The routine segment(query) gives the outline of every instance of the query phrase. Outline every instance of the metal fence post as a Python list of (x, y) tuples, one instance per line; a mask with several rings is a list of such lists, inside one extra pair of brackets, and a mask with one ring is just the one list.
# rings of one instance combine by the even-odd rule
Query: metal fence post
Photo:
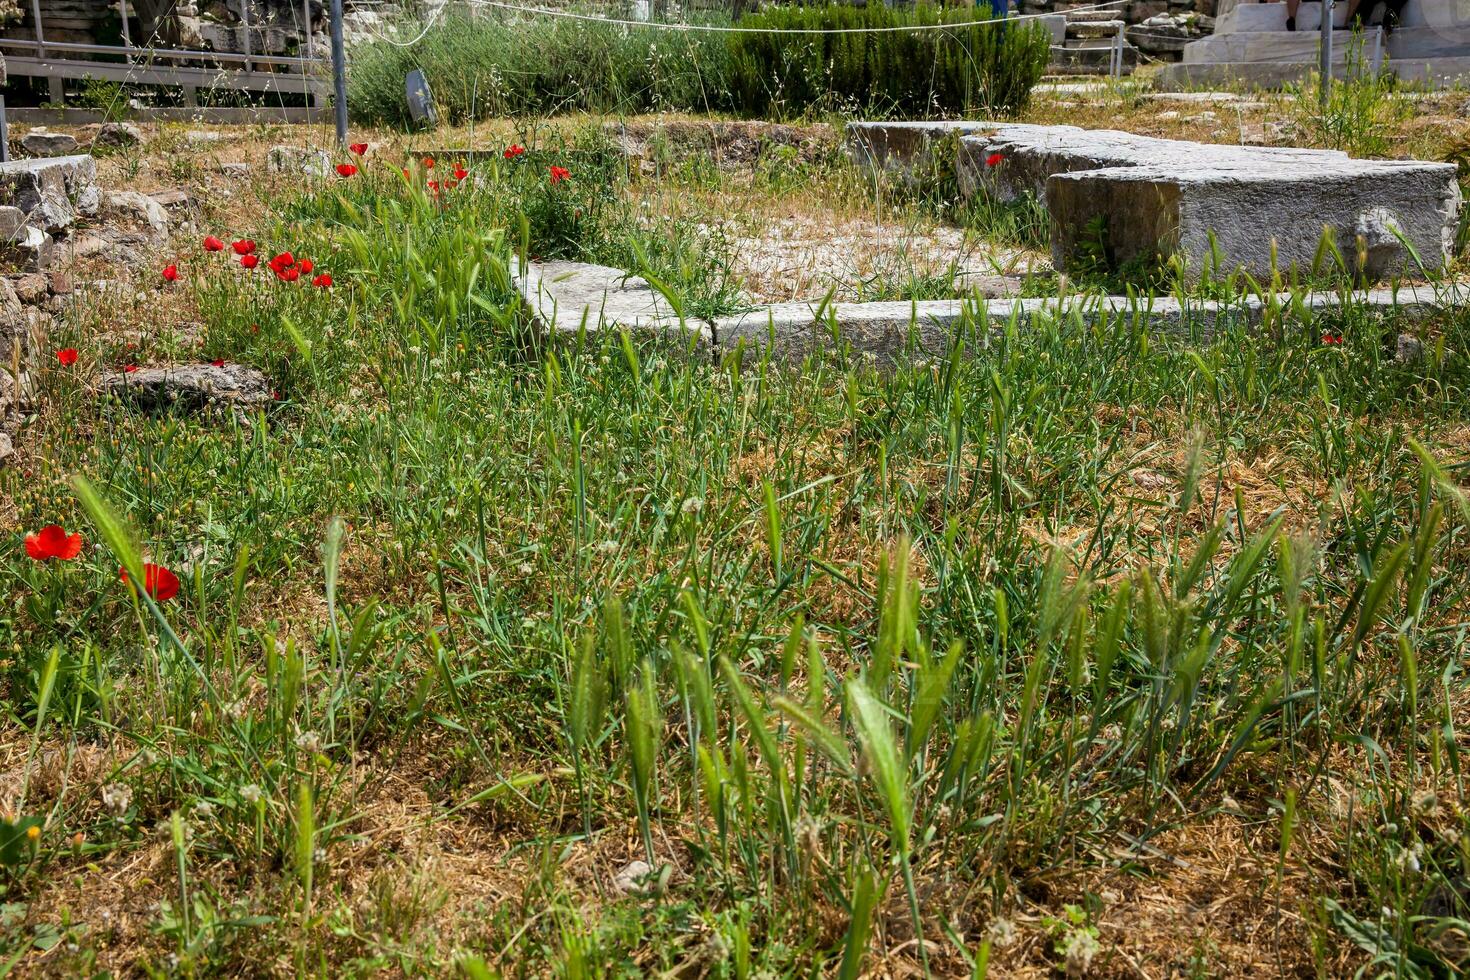
[(334, 88), (334, 113), (337, 141), (340, 147), (346, 144), (348, 126), (345, 73), (345, 47), (343, 35), (343, 0), (331, 0), (330, 9), (330, 25), (332, 64)]
[(1323, 107), (1328, 104), (1332, 82), (1334, 0), (1322, 0), (1321, 47), (1321, 65), (1320, 100)]

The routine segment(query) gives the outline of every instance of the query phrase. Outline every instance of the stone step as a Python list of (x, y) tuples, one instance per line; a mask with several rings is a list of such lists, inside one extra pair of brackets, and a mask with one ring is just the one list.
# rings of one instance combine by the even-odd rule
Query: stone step
[(1110, 21), (1119, 19), (1117, 9), (1105, 9), (1103, 10), (1077, 10), (1067, 11), (1063, 14), (1069, 23), (1086, 23)]
[(1066, 38), (1092, 38), (1115, 37), (1125, 26), (1124, 22), (1117, 20), (1095, 22), (1068, 22), (1066, 29)]

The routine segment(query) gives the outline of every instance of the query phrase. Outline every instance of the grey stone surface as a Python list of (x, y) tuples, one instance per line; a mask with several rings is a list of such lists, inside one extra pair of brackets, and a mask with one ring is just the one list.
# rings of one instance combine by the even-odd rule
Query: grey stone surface
[(167, 234), (170, 224), (170, 219), (164, 207), (151, 197), (135, 191), (107, 192), (104, 199), (104, 209), (127, 223), (145, 227), (155, 235), (162, 236)]
[(22, 138), (21, 145), (24, 151), (34, 157), (58, 157), (76, 154), (78, 147), (78, 141), (70, 134), (51, 132), (44, 129), (33, 129)]
[(57, 257), (54, 240), (50, 234), (35, 227), (23, 226), (8, 238), (0, 242), (0, 265), (24, 271), (40, 271), (48, 268), (56, 263)]
[(30, 224), (53, 234), (64, 231), (79, 217), (94, 217), (98, 212), (100, 197), (97, 186), (95, 162), (91, 156), (78, 155), (45, 159), (17, 160), (0, 164), (0, 204), (15, 206), (25, 213)]
[(623, 327), (670, 333), (693, 333), (703, 342), (709, 342), (709, 326), (703, 322), (688, 317), (682, 322), (667, 300), (645, 280), (618, 269), (586, 263), (555, 261), (531, 264), (523, 276), (518, 271), (514, 281), (541, 329), (556, 333), (573, 333), (583, 329), (592, 332), (611, 327)]
[(326, 151), (287, 145), (277, 145), (268, 150), (267, 167), (272, 172), (301, 174), (314, 177), (325, 177), (331, 174), (334, 168), (331, 157)]
[[(1098, 259), (1097, 227), (1104, 228), (1102, 246), (1107, 266), (1115, 269), (1135, 260), (1150, 262), (1180, 253), (1196, 276), (1218, 257), (1221, 274), (1244, 268), (1260, 279), (1271, 274), (1273, 242), (1278, 270), (1311, 267), (1326, 228), (1346, 260), (1369, 278), (1418, 272), (1403, 241), (1410, 243), (1426, 267), (1438, 270), (1449, 260), (1460, 197), (1453, 169), (1439, 164), (1384, 164), (1368, 168), (1323, 162), (1315, 167), (1241, 168), (1184, 171), (1166, 166), (1125, 167), (1055, 175), (1047, 183), (1046, 199), (1051, 218), (1053, 260), (1060, 268), (1084, 255)], [(1366, 238), (1364, 253), (1359, 256), (1359, 236)]]
[(1129, 27), (1125, 33), (1128, 40), (1141, 50), (1150, 54), (1172, 54), (1181, 53), (1187, 44), (1211, 33), (1215, 25), (1211, 18), (1191, 13), (1162, 13), (1144, 20), (1136, 25)]
[[(972, 351), (1013, 322), (1025, 327), (1064, 318), (1089, 324), (1121, 318), (1136, 319), (1150, 329), (1207, 338), (1227, 324), (1257, 325), (1268, 309), (1316, 312), (1341, 306), (1345, 297), (1333, 292), (1246, 298), (1235, 302), (1180, 301), (1171, 297), (1153, 299), (1121, 296), (1054, 298), (979, 298), (915, 302), (840, 303), (787, 303), (768, 306), (704, 323), (687, 322), (684, 329), (705, 332), (719, 351), (767, 349), (782, 357), (796, 359), (816, 351), (843, 349), (881, 361), (946, 355), (960, 336)], [(531, 263), (528, 275), (517, 279), (543, 330), (577, 330), (585, 314), (590, 330), (594, 323), (665, 332), (671, 328), (666, 316), (639, 317), (637, 307), (625, 318), (616, 317), (614, 309), (598, 301), (595, 311), (588, 291), (601, 287), (613, 293), (625, 274), (615, 269), (571, 263)], [(1466, 288), (1406, 287), (1355, 292), (1346, 301), (1373, 311), (1415, 318), (1470, 301)], [(576, 309), (575, 319), (553, 327), (561, 313)]]
[(103, 389), (121, 399), (149, 410), (183, 409), (188, 411), (227, 410), (248, 410), (271, 404), (274, 398), (268, 379), (261, 371), (243, 364), (227, 364), (217, 367), (208, 363), (139, 368), (131, 372), (121, 371), (105, 376), (102, 381)]
[(1441, 269), (1450, 257), (1461, 201), (1453, 165), (1412, 161), (1354, 160), (1337, 151), (1211, 144), (1153, 138), (1117, 131), (1007, 123), (850, 124), (854, 155), (874, 166), (899, 167), (912, 157), (932, 154), (938, 138), (959, 133), (955, 166), (961, 193), (1009, 201), (1028, 194), (1046, 202), (1052, 226), (1053, 261), (1060, 270), (1079, 257), (1117, 267), (1135, 259), (1181, 253), (1196, 274), (1217, 254), (1227, 272), (1240, 267), (1259, 277), (1269, 275), (1273, 239), (1280, 267), (1311, 262), (1327, 226), (1344, 255), (1356, 260), (1360, 235), (1369, 247), (1362, 271), (1377, 277), (1408, 270), (1410, 261), (1395, 228), (1411, 243), (1426, 269)]
[(144, 140), (144, 134), (140, 127), (130, 122), (108, 122), (100, 125), (92, 141), (93, 152), (116, 150), (141, 144)]

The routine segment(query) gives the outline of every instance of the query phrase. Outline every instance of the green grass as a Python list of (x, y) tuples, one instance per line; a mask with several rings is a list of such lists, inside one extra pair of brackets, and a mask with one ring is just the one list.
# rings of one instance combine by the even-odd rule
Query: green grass
[[(1253, 841), (1238, 869), (1240, 915), (1278, 942), (1247, 962), (1336, 974), (1445, 975), (1464, 966), (1466, 832), (1460, 733), (1470, 511), (1456, 485), (1463, 464), (1470, 319), (1462, 307), (1428, 330), (1424, 361), (1398, 365), (1387, 351), (1400, 326), (1356, 308), (1251, 334), (1156, 336), (1127, 320), (1087, 327), (1069, 319), (995, 334), (971, 323), (956, 331), (953, 356), (879, 369), (837, 350), (789, 365), (612, 333), (543, 343), (530, 330), (507, 277), (512, 254), (614, 252), (627, 239), (654, 262), (656, 230), (637, 231), (602, 181), (594, 147), (539, 147), (522, 164), (484, 164), (480, 184), (432, 196), (394, 167), (281, 203), (262, 250), (290, 246), (338, 282), (330, 294), (240, 275), (191, 256), (185, 286), (204, 324), (204, 353), (262, 366), (283, 396), (251, 420), (150, 417), (85, 392), (85, 375), (54, 366), (40, 373), (48, 410), (26, 433), (26, 469), (0, 470), (19, 526), (81, 529), (89, 545), (73, 564), (30, 562), (15, 535), (0, 567), (10, 757), (52, 772), (20, 793), (1, 839), (7, 955), (25, 968), (200, 974), (443, 975), (456, 967), (573, 976), (686, 970), (856, 977), (884, 955), (959, 973), (978, 963), (1057, 968), (1143, 940), (1150, 975), (1186, 958), (1205, 973), (1246, 970), (1232, 939), (1206, 922), (1188, 949), (1130, 935), (1134, 891), (1183, 873), (1171, 853), (1226, 822)], [(153, 603), (117, 583), (117, 567), (147, 557), (184, 580), (180, 595)], [(102, 344), (102, 304), (70, 327), (88, 363), (122, 355)], [(609, 892), (612, 876), (634, 857), (656, 868), (641, 897)], [(103, 917), (105, 881), (120, 879), (147, 911)], [(573, 180), (550, 187), (544, 169), (571, 160)], [(1015, 922), (1043, 941), (1004, 943)]]
[[(630, 27), (570, 19), (506, 18), (497, 11), (478, 17), (451, 14), (426, 29), (412, 46), (381, 41), (355, 46), (349, 72), (349, 104), (361, 122), (409, 127), (403, 78), (415, 68), (424, 71), (442, 117), (454, 124), (507, 116), (542, 116), (585, 111), (626, 115), (658, 111), (725, 112), (764, 118), (806, 118), (836, 111), (891, 117), (961, 116), (978, 111), (1012, 115), (1024, 108), (1047, 60), (1046, 34), (1029, 24), (931, 29), (939, 25), (969, 23), (987, 16), (986, 7), (900, 7), (831, 5), (779, 8), (750, 14), (739, 22), (745, 33)], [(729, 16), (704, 10), (683, 23), (727, 28)], [(848, 34), (774, 34), (778, 31), (847, 30)], [(589, 16), (626, 16), (593, 6), (579, 9)], [(929, 28), (914, 32), (891, 30), (905, 24)], [(858, 27), (875, 28), (878, 33), (852, 33)]]

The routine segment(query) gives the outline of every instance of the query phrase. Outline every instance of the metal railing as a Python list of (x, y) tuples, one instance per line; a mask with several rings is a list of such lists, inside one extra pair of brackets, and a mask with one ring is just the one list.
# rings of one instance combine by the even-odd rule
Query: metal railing
[(326, 90), (330, 60), (316, 56), (308, 2), (301, 2), (305, 56), (278, 55), (255, 52), (249, 0), (241, 4), (240, 36), (243, 52), (133, 44), (128, 0), (116, 0), (121, 24), (122, 44), (111, 44), (47, 41), (40, 0), (30, 0), (33, 37), (0, 37), (0, 51), (11, 74), (48, 78), (52, 102), (63, 103), (65, 78), (90, 78), (109, 81), (183, 87), (187, 103), (192, 105), (197, 89), (218, 86), (237, 90), (300, 92), (312, 106)]

